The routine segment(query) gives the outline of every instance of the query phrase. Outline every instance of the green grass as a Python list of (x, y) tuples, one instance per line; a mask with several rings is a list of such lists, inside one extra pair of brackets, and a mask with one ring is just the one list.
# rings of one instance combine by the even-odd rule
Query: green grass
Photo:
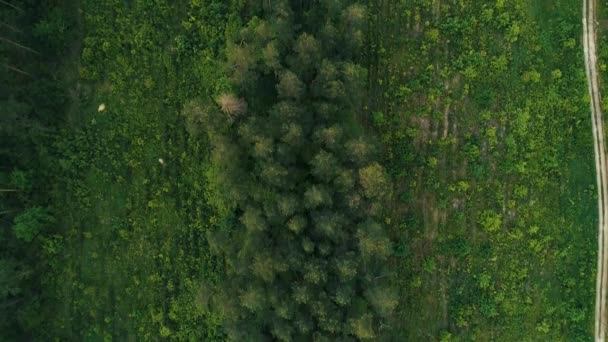
[[(186, 101), (196, 97), (213, 95), (220, 69), (215, 65), (230, 7), (220, 1), (195, 2), (175, 7), (169, 2), (141, 3), (82, 1), (85, 32), (79, 78), (74, 88), (77, 100), (69, 116), (69, 122), (50, 151), (57, 168), (57, 183), (52, 198), (62, 228), (56, 239), (59, 247), (49, 252), (55, 271), (47, 276), (50, 300), (58, 312), (42, 336), (65, 339), (106, 340), (156, 340), (159, 336), (175, 340), (212, 340), (218, 337), (213, 315), (198, 307), (196, 298), (201, 279), (215, 280), (222, 275), (206, 248), (205, 230), (213, 224), (213, 214), (207, 205), (204, 180), (206, 148), (204, 141), (190, 136), (185, 130), (181, 110)], [(106, 111), (96, 112), (99, 103), (105, 103)]]
[[(375, 126), (384, 140), (387, 167), (392, 170), (401, 193), (392, 219), (396, 239), (405, 241), (408, 255), (399, 259), (401, 266), (394, 279), (403, 286), (402, 327), (408, 340), (585, 340), (592, 336), (594, 300), (597, 215), (592, 145), (580, 35), (580, 7), (578, 3), (523, 1), (521, 7), (506, 1), (502, 9), (494, 4), (456, 6), (448, 3), (438, 7), (419, 1), (404, 1), (400, 3), (372, 2), (372, 32), (376, 32), (372, 46), (370, 92), (382, 101), (371, 105), (370, 112), (381, 111), (387, 120)], [(483, 229), (481, 217), (489, 211), (501, 218), (498, 228)], [(448, 133), (444, 139), (444, 114), (449, 102)], [(434, 42), (433, 29), (439, 30), (439, 39)], [(500, 56), (505, 58), (505, 68), (499, 66)]]

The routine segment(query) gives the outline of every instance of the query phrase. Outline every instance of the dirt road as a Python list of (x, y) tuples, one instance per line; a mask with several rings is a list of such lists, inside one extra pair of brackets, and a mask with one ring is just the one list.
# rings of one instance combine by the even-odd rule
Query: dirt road
[(605, 341), (607, 316), (606, 307), (606, 296), (608, 277), (608, 256), (605, 249), (608, 245), (608, 238), (606, 220), (607, 215), (606, 200), (608, 193), (608, 186), (606, 156), (606, 148), (604, 138), (604, 132), (603, 116), (601, 110), (601, 100), (599, 88), (599, 76), (597, 68), (596, 33), (595, 0), (583, 0), (583, 39), (585, 66), (591, 100), (590, 102), (596, 171), (596, 177), (598, 192), (598, 209), (599, 213), (598, 236), (598, 249), (596, 295), (595, 320), (595, 341)]

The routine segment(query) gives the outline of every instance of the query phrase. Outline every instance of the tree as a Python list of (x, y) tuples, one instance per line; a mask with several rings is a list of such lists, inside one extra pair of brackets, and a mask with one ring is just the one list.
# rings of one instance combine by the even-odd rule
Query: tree
[(338, 125), (336, 124), (329, 127), (325, 127), (320, 129), (315, 132), (314, 138), (316, 142), (323, 145), (323, 147), (329, 150), (332, 150), (343, 147), (339, 144), (342, 140), (343, 134), (343, 129)]
[(346, 157), (352, 162), (356, 165), (361, 166), (367, 163), (370, 157), (373, 153), (371, 146), (362, 138), (349, 140), (345, 145), (346, 153)]
[(253, 156), (257, 158), (270, 161), (272, 159), (274, 150), (274, 145), (273, 140), (267, 137), (259, 136), (255, 138), (255, 142), (253, 148)]
[(358, 256), (353, 252), (347, 252), (339, 258), (333, 259), (334, 267), (342, 283), (348, 283), (355, 278), (358, 272), (359, 264), (356, 258)]
[(335, 303), (339, 305), (340, 306), (346, 306), (350, 304), (352, 296), (354, 295), (354, 289), (350, 286), (347, 284), (343, 284), (337, 288), (334, 298)]
[[(251, 112), (244, 116), (234, 95), (223, 104), (218, 100), (219, 108), (232, 118), (228, 124), (211, 125), (209, 134), (211, 145), (209, 188), (223, 199), (218, 204), (224, 224), (217, 234), (209, 233), (210, 249), (227, 270), (227, 279), (216, 289), (219, 299), (211, 301), (210, 310), (228, 313), (222, 323), (229, 340), (252, 339), (247, 334), (262, 340), (311, 340), (344, 341), (375, 338), (380, 319), (390, 316), (396, 304), (393, 292), (382, 294), (376, 288), (390, 290), (384, 277), (377, 277), (392, 248), (391, 241), (377, 218), (390, 191), (389, 180), (379, 163), (372, 142), (364, 140), (358, 128), (345, 127), (345, 120), (353, 117), (363, 97), (365, 70), (351, 60), (352, 52), (333, 51), (357, 29), (364, 12), (361, 7), (352, 7), (346, 12), (344, 2), (324, 1), (304, 16), (293, 15), (290, 1), (279, 1), (263, 11), (264, 19), (253, 18), (240, 33), (232, 36), (227, 49), (227, 72), (235, 94), (241, 94), (251, 105)], [(323, 25), (318, 25), (317, 11), (321, 17)]]
[(362, 317), (354, 318), (350, 319), (349, 323), (352, 334), (358, 338), (362, 340), (366, 340), (375, 338), (376, 336), (375, 332), (373, 328), (373, 319), (372, 315), (368, 313), (361, 316)]
[(307, 304), (310, 300), (312, 296), (312, 294), (307, 284), (296, 284), (293, 288), (292, 296), (295, 302), (299, 304)]
[(241, 30), (240, 35), (240, 39), (243, 41), (247, 41), (252, 42), (258, 45), (263, 45), (275, 37), (276, 33), (268, 22), (258, 17), (253, 17), (247, 24), (247, 26)]
[(359, 181), (363, 189), (363, 192), (366, 197), (372, 199), (376, 198), (378, 199), (388, 195), (390, 190), (389, 183), (387, 176), (383, 167), (376, 162), (375, 162), (359, 170)]
[(279, 79), (279, 83), (277, 85), (277, 91), (280, 98), (289, 98), (296, 99), (300, 98), (304, 90), (304, 86), (302, 82), (298, 79), (297, 75), (289, 70), (284, 70), (280, 75)]
[(317, 208), (321, 206), (330, 206), (332, 202), (331, 196), (325, 188), (321, 185), (316, 184), (310, 186), (306, 191), (304, 195), (304, 203), (307, 209), (313, 209)]
[(286, 124), (299, 124), (303, 130), (302, 124), (305, 123), (300, 119), (303, 114), (302, 108), (297, 103), (289, 101), (280, 101), (274, 105), (270, 112), (271, 117), (277, 121)]
[(272, 323), (271, 334), (279, 341), (289, 342), (292, 341), (293, 329), (287, 320), (280, 318), (275, 318)]
[(41, 207), (33, 207), (25, 210), (14, 219), (14, 224), (13, 229), (17, 238), (25, 242), (31, 242), (45, 227), (45, 226), (54, 220), (47, 210)]
[(249, 230), (256, 231), (263, 231), (267, 229), (267, 224), (264, 219), (262, 211), (252, 206), (248, 206), (245, 210), (240, 219), (241, 223)]
[(251, 265), (251, 269), (254, 275), (262, 280), (267, 283), (271, 283), (274, 279), (276, 275), (277, 271), (284, 269), (284, 265), (277, 261), (267, 252), (262, 252), (255, 256), (253, 261)]
[(397, 292), (394, 288), (386, 286), (377, 286), (372, 288), (366, 292), (366, 297), (371, 305), (378, 314), (382, 317), (389, 317), (393, 312), (397, 306), (399, 302), (399, 297)]
[(311, 161), (312, 170), (313, 174), (319, 181), (326, 182), (330, 182), (339, 171), (339, 163), (337, 159), (330, 153), (321, 149), (313, 158)]
[(283, 125), (283, 134), (281, 138), (283, 141), (291, 146), (298, 147), (303, 143), (304, 139), (304, 133), (301, 126), (296, 123), (290, 123)]
[(323, 267), (323, 263), (319, 260), (311, 260), (304, 265), (303, 269), (304, 273), (303, 277), (305, 281), (313, 285), (319, 285), (323, 283), (327, 280), (327, 275), (325, 271), (325, 267)]
[(353, 4), (344, 10), (342, 16), (343, 23), (348, 26), (357, 28), (361, 27), (365, 24), (366, 16), (366, 12), (365, 7), (360, 4)]
[(338, 214), (327, 211), (325, 211), (315, 214), (313, 219), (314, 221), (316, 230), (320, 236), (333, 241), (339, 241), (339, 239), (343, 237), (342, 230), (342, 226), (345, 221), (344, 217)]
[(297, 197), (291, 193), (287, 195), (283, 195), (279, 197), (279, 201), (278, 205), (280, 214), (286, 218), (292, 217), (291, 216), (300, 209), (300, 204)]
[(227, 66), (230, 71), (232, 81), (236, 84), (245, 88), (250, 84), (255, 81), (257, 75), (254, 70), (254, 68), (257, 63), (253, 49), (246, 45), (228, 44), (226, 50), (227, 62)]
[(262, 163), (262, 171), (260, 175), (261, 178), (266, 184), (280, 188), (288, 182), (287, 180), (289, 173), (287, 169), (280, 165), (272, 162)]
[(256, 312), (262, 311), (265, 305), (266, 295), (264, 290), (262, 287), (254, 285), (250, 285), (245, 289), (243, 290), (239, 298), (241, 305), (246, 308), (255, 313)]
[(345, 87), (340, 77), (338, 66), (326, 59), (323, 59), (320, 69), (314, 81), (315, 86), (314, 91), (315, 96), (329, 100), (342, 99), (345, 95)]
[(240, 115), (247, 113), (247, 105), (246, 101), (242, 98), (238, 98), (233, 94), (223, 94), (218, 97), (217, 101), (220, 107), (223, 112), (229, 115), (229, 117), (233, 120)]
[(339, 172), (334, 180), (334, 185), (337, 191), (341, 193), (345, 193), (349, 192), (353, 189), (355, 181), (353, 175), (353, 170), (342, 170)]
[(195, 136), (199, 134), (203, 126), (213, 124), (213, 117), (209, 113), (213, 111), (204, 105), (197, 101), (190, 101), (184, 105), (181, 113), (185, 119), (186, 129), (190, 135)]
[(12, 297), (18, 295), (21, 291), (20, 282), (25, 274), (18, 272), (18, 264), (15, 260), (7, 259), (0, 259), (0, 305), (6, 305), (6, 301)]
[(301, 216), (297, 215), (293, 217), (288, 221), (287, 225), (290, 230), (295, 233), (299, 233), (306, 227), (307, 223), (306, 219)]
[[(366, 79), (367, 79), (367, 70), (361, 66), (357, 64), (353, 63), (344, 63), (342, 66), (341, 75), (345, 89), (346, 94), (359, 94), (364, 92)], [(349, 104), (354, 108), (359, 108), (361, 103), (362, 99), (361, 97), (356, 97), (348, 96)]]
[(12, 187), (21, 191), (30, 191), (32, 188), (32, 172), (27, 172), (19, 169), (15, 169), (11, 171), (10, 178), (10, 183)]
[(343, 11), (341, 24), (342, 24), (344, 32), (344, 36), (349, 38), (343, 40), (343, 44), (344, 54), (349, 57), (356, 54), (364, 45), (365, 40), (364, 27), (366, 20), (366, 8), (359, 4), (353, 4)]
[(46, 15), (45, 18), (36, 24), (33, 31), (35, 36), (39, 39), (44, 42), (48, 50), (53, 51), (64, 51), (68, 42), (73, 34), (71, 34), (73, 27), (68, 18), (65, 14), (63, 9), (55, 5)]
[(269, 70), (274, 71), (279, 69), (281, 65), (279, 59), (279, 52), (276, 41), (271, 41), (266, 45), (262, 51), (262, 59), (265, 65)]
[(315, 250), (315, 245), (314, 243), (311, 239), (307, 237), (303, 237), (302, 240), (302, 249), (308, 254), (312, 254)]
[(304, 76), (304, 79), (308, 79), (310, 75), (310, 70), (315, 67), (320, 60), (321, 56), (321, 48), (320, 44), (313, 35), (305, 32), (298, 37), (294, 45), (294, 52), (296, 53), (295, 60), (291, 63), (293, 68), (299, 71), (300, 75)]
[(359, 249), (363, 258), (368, 261), (375, 260), (384, 260), (390, 255), (392, 246), (390, 241), (386, 235), (382, 226), (372, 220), (368, 220), (367, 222), (361, 224), (357, 230), (356, 235), (359, 241)]

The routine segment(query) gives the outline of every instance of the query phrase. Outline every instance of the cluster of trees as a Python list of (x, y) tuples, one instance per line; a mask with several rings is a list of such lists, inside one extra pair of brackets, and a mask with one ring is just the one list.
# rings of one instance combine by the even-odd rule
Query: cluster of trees
[(64, 34), (68, 29), (69, 24), (60, 5), (38, 4), (33, 1), (0, 1), (0, 247), (0, 331), (0, 340), (18, 340), (28, 336), (28, 330), (39, 322), (42, 316), (39, 306), (42, 301), (39, 276), (46, 266), (42, 256), (45, 240), (54, 220), (44, 200), (44, 194), (50, 187), (45, 178), (47, 169), (42, 166), (44, 149), (57, 123), (61, 121), (66, 98), (61, 84), (54, 76), (57, 57), (63, 50), (68, 36)]
[(356, 120), (363, 96), (366, 70), (355, 62), (361, 46), (366, 16), (364, 7), (335, 1), (320, 1), (310, 8), (303, 5), (294, 7), (287, 0), (273, 2), (272, 7), (262, 7), (243, 29), (233, 34), (227, 45), (226, 73), (229, 79), (225, 92), (213, 101), (191, 103), (183, 109), (189, 127), (205, 130), (211, 143), (210, 169), (208, 173), (210, 201), (223, 216), (221, 227), (207, 234), (211, 251), (225, 261), (226, 279), (216, 286), (204, 284), (202, 302), (221, 316), (224, 330), (230, 340), (306, 340), (327, 341), (377, 338), (388, 330), (387, 323), (398, 304), (398, 293), (388, 282), (387, 260), (392, 252), (392, 245), (380, 218), (392, 190), (384, 169), (376, 160), (374, 144), (361, 134)]

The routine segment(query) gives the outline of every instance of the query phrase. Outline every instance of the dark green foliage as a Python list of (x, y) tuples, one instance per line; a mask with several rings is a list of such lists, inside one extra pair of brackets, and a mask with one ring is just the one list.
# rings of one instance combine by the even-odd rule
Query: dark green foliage
[(30, 242), (52, 221), (52, 217), (44, 208), (38, 207), (33, 207), (25, 210), (17, 216), (15, 218), (13, 228), (16, 238), (25, 242)]
[(41, 21), (35, 24), (33, 31), (34, 36), (42, 42), (46, 51), (63, 51), (72, 40), (76, 39), (76, 26), (74, 17), (66, 15), (65, 10), (60, 7), (52, 7)]
[[(311, 22), (285, 12), (281, 14), (265, 15), (264, 20), (254, 17), (228, 46), (227, 69), (236, 90), (252, 105), (250, 113), (234, 118), (222, 103), (214, 115), (230, 119), (211, 120), (209, 135), (212, 141), (212, 170), (208, 175), (214, 197), (223, 199), (219, 212), (225, 212), (225, 221), (236, 216), (236, 224), (208, 234), (215, 252), (225, 260), (227, 280), (213, 290), (217, 293), (211, 298), (211, 308), (222, 315), (222, 324), (230, 340), (243, 339), (244, 334), (285, 341), (350, 338), (367, 339), (384, 335), (380, 320), (391, 316), (398, 303), (395, 290), (389, 286), (379, 266), (389, 255), (392, 247), (382, 225), (371, 219), (381, 213), (382, 201), (390, 199), (390, 186), (382, 168), (375, 160), (372, 145), (349, 126), (358, 110), (353, 98), (362, 97), (361, 78), (365, 72), (345, 55), (337, 56), (325, 49), (335, 39), (342, 39), (343, 32), (333, 34), (329, 37), (317, 28), (295, 32), (281, 53), (269, 52), (267, 41), (285, 34), (267, 23), (282, 20), (307, 27)], [(330, 3), (314, 7), (328, 10), (322, 21), (337, 27), (352, 26), (352, 8)], [(271, 76), (277, 92), (265, 92), (259, 84)], [(288, 8), (287, 2), (278, 2), (277, 7)], [(353, 84), (346, 93), (346, 83)], [(275, 72), (266, 76), (269, 67)]]
[(12, 1), (0, 4), (0, 19), (2, 23), (0, 47), (0, 324), (0, 341), (29, 340), (47, 318), (48, 308), (40, 308), (48, 293), (43, 288), (45, 274), (50, 270), (50, 261), (45, 251), (56, 249), (54, 234), (56, 231), (54, 209), (48, 198), (52, 185), (52, 169), (48, 162), (46, 148), (50, 145), (59, 126), (64, 122), (66, 106), (65, 87), (59, 68), (64, 63), (57, 57), (66, 54), (66, 44), (72, 37), (67, 31), (72, 22), (73, 16), (72, 8), (61, 1), (40, 4), (30, 1)]

